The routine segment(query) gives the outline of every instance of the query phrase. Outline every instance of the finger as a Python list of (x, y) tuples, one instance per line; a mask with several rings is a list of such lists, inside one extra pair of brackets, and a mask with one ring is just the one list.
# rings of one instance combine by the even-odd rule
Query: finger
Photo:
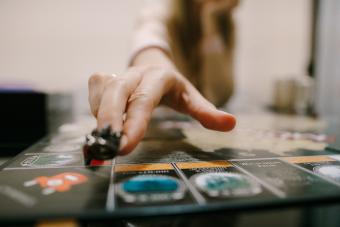
[(97, 115), (101, 99), (103, 91), (104, 91), (106, 81), (112, 77), (112, 76), (96, 73), (92, 75), (91, 75), (88, 81), (89, 97), (88, 97), (92, 114), (96, 117), (97, 117)]
[(109, 125), (114, 132), (118, 132), (122, 131), (123, 127), (123, 116), (125, 112), (126, 107), (128, 98), (133, 91), (135, 90), (139, 83), (141, 78), (141, 73), (137, 70), (131, 69), (126, 72), (126, 75), (121, 76), (112, 77), (106, 82), (99, 106), (97, 117), (97, 125), (98, 129), (106, 127)]
[(184, 100), (185, 111), (200, 122), (205, 128), (221, 131), (227, 131), (231, 130), (235, 127), (236, 123), (236, 118), (232, 115), (220, 110), (216, 109), (216, 107), (204, 98), (192, 85), (188, 85), (186, 91), (182, 93), (183, 102)]
[(166, 75), (166, 72), (163, 73), (158, 71), (152, 75), (145, 76), (137, 88), (135, 92), (131, 95), (129, 99), (126, 120), (123, 131), (124, 136), (121, 141), (121, 147), (120, 154), (123, 155), (127, 154), (133, 150), (141, 139), (143, 138), (150, 120), (153, 109), (158, 105), (162, 97), (170, 90), (174, 83), (174, 81), (170, 75)]

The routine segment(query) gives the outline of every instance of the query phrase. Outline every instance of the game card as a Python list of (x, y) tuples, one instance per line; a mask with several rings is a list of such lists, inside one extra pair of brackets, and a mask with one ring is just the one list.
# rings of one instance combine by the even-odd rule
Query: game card
[(286, 161), (293, 163), (306, 169), (313, 173), (323, 177), (337, 183), (340, 187), (340, 161), (336, 159), (340, 156), (305, 156), (303, 157), (293, 157), (285, 158)]
[(184, 204), (193, 203), (194, 201), (185, 183), (176, 173), (172, 165), (170, 164), (163, 164), (138, 164), (116, 165), (114, 175), (114, 185), (115, 201), (111, 201), (111, 203), (115, 202), (116, 207), (131, 207), (146, 206), (169, 205)]
[(303, 170), (292, 165), (282, 160), (278, 159), (257, 159), (253, 160), (245, 160), (231, 161), (242, 169), (249, 174), (254, 176), (261, 182), (270, 190), (278, 196), (283, 198), (286, 197), (293, 197), (297, 196), (302, 197), (306, 197), (316, 195), (333, 195), (339, 193), (339, 187), (326, 181), (318, 176)]
[(84, 165), (83, 155), (78, 153), (26, 153), (18, 156), (5, 167), (5, 170), (11, 169), (30, 168), (47, 168), (68, 167), (83, 167)]
[(262, 186), (256, 180), (241, 172), (226, 161), (211, 161), (207, 162), (189, 162), (175, 163), (176, 167), (182, 171), (185, 177), (190, 183), (193, 190), (202, 195), (205, 202), (225, 202), (229, 200), (238, 200), (256, 198), (271, 198), (275, 196)]
[(111, 167), (94, 167), (92, 168), (67, 168), (39, 169), (5, 170), (0, 172), (0, 216), (7, 217), (22, 215), (38, 214), (43, 216), (51, 213), (55, 214), (76, 213), (81, 213), (85, 211), (101, 210), (105, 209), (107, 193), (109, 184), (109, 178)]

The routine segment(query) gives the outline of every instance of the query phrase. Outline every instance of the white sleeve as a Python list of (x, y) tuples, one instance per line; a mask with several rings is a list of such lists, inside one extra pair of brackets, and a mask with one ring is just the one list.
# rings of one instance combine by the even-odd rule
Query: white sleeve
[(168, 39), (168, 34), (166, 24), (166, 20), (168, 7), (168, 2), (163, 0), (157, 0), (156, 3), (154, 1), (150, 2), (141, 12), (138, 18), (137, 24), (132, 41), (132, 45), (131, 50), (129, 56), (129, 66), (133, 62), (134, 58), (143, 50), (147, 48), (154, 47), (159, 48), (169, 56), (171, 56), (171, 52)]

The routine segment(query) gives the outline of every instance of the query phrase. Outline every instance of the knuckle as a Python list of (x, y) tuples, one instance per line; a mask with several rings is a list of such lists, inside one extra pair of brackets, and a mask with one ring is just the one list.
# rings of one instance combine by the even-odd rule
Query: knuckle
[(105, 89), (111, 88), (118, 89), (126, 90), (127, 88), (127, 83), (123, 77), (113, 77), (112, 79), (111, 77), (109, 81), (108, 79), (108, 81), (105, 85)]
[(136, 98), (141, 99), (145, 99), (149, 97), (149, 94), (145, 91), (140, 91), (136, 90), (131, 96), (131, 99), (138, 99)]
[(175, 72), (171, 70), (166, 70), (163, 72), (164, 80), (165, 80), (170, 83), (174, 83), (176, 80), (177, 76)]
[(142, 92), (137, 92), (133, 94), (133, 97), (136, 99), (147, 102), (150, 98), (150, 95), (146, 92), (144, 92), (140, 91)]
[(147, 107), (151, 106), (152, 108), (153, 104), (152, 98), (147, 92), (139, 91), (141, 92), (136, 92), (131, 95), (128, 101), (129, 103), (134, 102), (138, 102), (143, 104), (143, 106)]
[(88, 82), (89, 82), (89, 85), (93, 85), (97, 84), (101, 82), (104, 76), (103, 75), (98, 73), (95, 73), (91, 75)]

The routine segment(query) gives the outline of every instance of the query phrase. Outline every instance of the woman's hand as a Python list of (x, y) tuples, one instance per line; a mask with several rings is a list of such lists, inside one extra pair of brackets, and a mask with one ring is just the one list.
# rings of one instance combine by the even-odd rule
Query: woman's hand
[(170, 67), (154, 65), (130, 67), (124, 75), (111, 75), (95, 74), (90, 77), (89, 82), (89, 100), (92, 113), (97, 119), (98, 130), (110, 125), (113, 131), (120, 131), (124, 134), (121, 139), (120, 155), (127, 154), (132, 151), (145, 134), (153, 109), (161, 103), (166, 105), (180, 112), (188, 114), (199, 121), (205, 128), (222, 131), (228, 131), (234, 128), (236, 121), (233, 116), (217, 109), (201, 95), (185, 77)]

